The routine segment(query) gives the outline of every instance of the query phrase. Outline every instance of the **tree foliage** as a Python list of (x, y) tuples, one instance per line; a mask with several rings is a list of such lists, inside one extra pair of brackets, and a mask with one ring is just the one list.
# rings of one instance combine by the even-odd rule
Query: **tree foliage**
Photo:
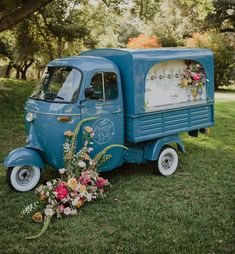
[[(52, 2), (39, 8), (18, 24), (13, 26), (12, 31), (5, 31), (0, 34), (0, 57), (8, 63), (6, 74), (9, 75), (9, 70), (15, 69), (17, 77), (25, 78), (29, 65), (37, 69), (38, 73), (47, 62), (55, 58), (71, 55), (77, 55), (82, 50), (98, 47), (130, 47), (134, 48), (168, 46), (187, 46), (192, 45), (212, 48), (215, 53), (216, 61), (217, 84), (230, 84), (233, 78), (229, 62), (234, 51), (234, 27), (235, 2), (230, 0), (115, 0), (53, 0)], [(5, 0), (0, 0), (0, 21), (7, 15), (12, 16), (16, 11), (23, 10), (26, 6), (45, 1)], [(218, 65), (223, 66), (223, 72), (219, 69)], [(220, 45), (220, 52), (216, 45)], [(226, 59), (222, 64), (221, 59)], [(203, 41), (203, 35), (207, 41)], [(213, 43), (209, 43), (211, 39)]]
[(215, 87), (217, 90), (220, 85), (230, 85), (234, 84), (235, 80), (235, 58), (233, 54), (231, 55), (232, 52), (234, 52), (234, 47), (230, 43), (228, 38), (222, 34), (211, 31), (206, 33), (194, 33), (192, 38), (186, 39), (186, 46), (191, 47), (209, 48), (213, 51), (215, 60)]
[(49, 3), (53, 1), (51, 0), (36, 0), (38, 1), (30, 0), (25, 1), (23, 0), (1, 0), (0, 3), (0, 32), (1, 32), (10, 28), (11, 28), (18, 23), (29, 16), (33, 13)]
[(214, 0), (213, 2), (214, 8), (214, 12), (210, 13), (209, 14), (206, 18), (205, 20), (205, 24), (206, 28), (211, 29), (217, 29), (219, 33), (223, 33), (230, 32), (235, 33), (235, 1), (229, 0)]

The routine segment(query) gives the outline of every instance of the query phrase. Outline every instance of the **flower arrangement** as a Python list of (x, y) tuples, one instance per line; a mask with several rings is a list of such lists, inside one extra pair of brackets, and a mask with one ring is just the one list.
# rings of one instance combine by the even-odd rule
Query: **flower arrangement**
[(190, 101), (190, 94), (192, 94), (193, 98), (194, 102), (195, 101), (197, 100), (197, 96), (198, 94), (200, 95), (199, 100), (201, 100), (205, 84), (206, 84), (206, 81), (209, 81), (206, 78), (205, 72), (203, 68), (200, 64), (193, 64), (191, 70), (189, 67), (185, 69), (184, 69), (180, 83), (177, 85), (181, 88), (185, 88), (186, 89), (186, 93), (188, 97), (188, 101)]
[(205, 85), (207, 80), (206, 79), (205, 72), (203, 68), (200, 64), (194, 64), (191, 69), (189, 68), (184, 69), (184, 72), (183, 70), (181, 81), (179, 85), (182, 88), (186, 88), (190, 86), (192, 87), (201, 88)]
[(34, 202), (25, 208), (22, 213), (27, 215), (39, 207), (42, 208), (36, 212), (32, 217), (34, 221), (39, 223), (44, 222), (44, 225), (38, 235), (28, 237), (25, 239), (34, 239), (40, 237), (46, 230), (52, 217), (61, 218), (77, 214), (77, 210), (87, 203), (100, 198), (104, 198), (104, 188), (110, 185), (109, 181), (100, 176), (97, 170), (102, 164), (108, 160), (111, 156), (106, 154), (109, 149), (116, 147), (127, 148), (121, 145), (111, 145), (105, 148), (92, 159), (89, 154), (93, 151), (92, 145), (93, 145), (92, 139), (94, 135), (93, 129), (87, 125), (83, 131), (83, 135), (84, 143), (81, 149), (77, 152), (76, 143), (77, 145), (77, 136), (83, 123), (94, 119), (96, 118), (89, 118), (80, 122), (74, 131), (66, 131), (64, 134), (65, 138), (65, 142), (63, 146), (64, 150), (64, 168), (59, 169), (60, 175), (60, 179), (54, 179), (41, 186), (36, 189), (36, 193), (39, 197), (39, 201)]

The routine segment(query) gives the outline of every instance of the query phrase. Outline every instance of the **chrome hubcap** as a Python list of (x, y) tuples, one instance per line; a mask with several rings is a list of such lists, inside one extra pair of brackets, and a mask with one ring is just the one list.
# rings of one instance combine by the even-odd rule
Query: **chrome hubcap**
[(25, 168), (21, 168), (18, 173), (17, 178), (16, 180), (19, 185), (24, 185), (29, 183), (32, 179), (34, 175), (34, 171), (33, 168), (29, 167), (23, 167)]
[(162, 161), (161, 163), (163, 168), (167, 170), (168, 169), (170, 169), (173, 163), (173, 156), (171, 154), (167, 154), (163, 156)]

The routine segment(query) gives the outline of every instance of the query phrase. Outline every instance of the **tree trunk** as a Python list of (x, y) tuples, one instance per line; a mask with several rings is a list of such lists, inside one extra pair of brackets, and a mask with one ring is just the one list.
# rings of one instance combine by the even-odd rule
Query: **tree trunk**
[(29, 67), (33, 64), (34, 60), (30, 59), (32, 60), (29, 60), (29, 63), (26, 59), (25, 61), (21, 67), (20, 69), (21, 77), (22, 80), (26, 80), (27, 79), (26, 74)]
[(13, 67), (11, 62), (10, 61), (6, 69), (4, 77), (6, 78), (10, 78), (10, 74), (11, 70)]
[(20, 73), (21, 71), (21, 78), (22, 80), (26, 80), (27, 78), (26, 79), (26, 74), (27, 70), (23, 70), (21, 69)]
[(15, 78), (18, 79), (20, 79), (20, 68), (18, 66), (16, 69), (16, 74)]
[(58, 37), (57, 45), (57, 49), (58, 55), (57, 54), (58, 58), (61, 58), (62, 54), (62, 47), (63, 49), (62, 42), (62, 38), (60, 37)]

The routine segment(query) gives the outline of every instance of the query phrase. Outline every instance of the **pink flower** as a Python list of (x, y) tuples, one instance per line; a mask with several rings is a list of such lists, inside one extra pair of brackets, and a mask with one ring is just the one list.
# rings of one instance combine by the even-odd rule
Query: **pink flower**
[(59, 207), (59, 211), (63, 212), (62, 211), (64, 210), (65, 206), (63, 205), (59, 205), (58, 209)]
[(80, 177), (79, 180), (81, 184), (86, 185), (89, 183), (90, 183), (91, 179), (91, 173), (88, 171), (84, 171)]
[(200, 79), (200, 74), (195, 74), (195, 76), (194, 74), (192, 78), (196, 81), (199, 81)]
[(96, 185), (98, 189), (100, 189), (107, 185), (108, 184), (108, 180), (103, 179), (105, 178), (99, 177), (97, 181), (96, 180)]
[(57, 184), (59, 185), (55, 188), (56, 196), (57, 199), (62, 200), (67, 197), (68, 193), (68, 190), (65, 183), (63, 182), (59, 183), (61, 184)]

